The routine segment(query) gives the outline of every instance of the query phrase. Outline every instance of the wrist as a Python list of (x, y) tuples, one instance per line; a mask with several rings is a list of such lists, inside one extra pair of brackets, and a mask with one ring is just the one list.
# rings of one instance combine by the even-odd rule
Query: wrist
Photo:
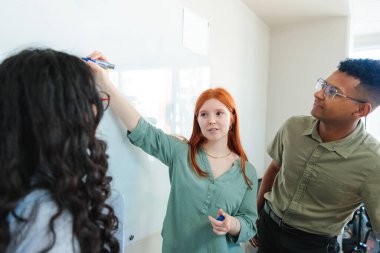
[(231, 231), (230, 229), (231, 233), (231, 234), (236, 235), (240, 232), (240, 225), (239, 227), (240, 222), (237, 218), (232, 216), (232, 220)]

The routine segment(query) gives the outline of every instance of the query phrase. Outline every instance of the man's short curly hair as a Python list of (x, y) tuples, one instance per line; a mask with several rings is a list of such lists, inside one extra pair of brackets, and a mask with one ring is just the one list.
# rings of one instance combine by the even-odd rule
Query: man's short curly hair
[(338, 67), (338, 70), (356, 78), (360, 80), (359, 91), (361, 95), (361, 99), (365, 100), (371, 103), (372, 107), (375, 108), (380, 105), (380, 60), (368, 59), (348, 59), (341, 61)]

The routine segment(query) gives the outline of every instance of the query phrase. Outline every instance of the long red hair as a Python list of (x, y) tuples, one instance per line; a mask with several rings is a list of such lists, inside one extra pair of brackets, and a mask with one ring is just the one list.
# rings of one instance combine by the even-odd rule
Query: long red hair
[(202, 134), (201, 130), (198, 123), (197, 117), (200, 109), (205, 102), (210, 99), (216, 99), (222, 103), (227, 107), (230, 112), (231, 117), (230, 122), (231, 120), (230, 130), (228, 134), (228, 148), (240, 156), (241, 159), (242, 171), (245, 181), (249, 188), (251, 189), (252, 183), (249, 179), (246, 174), (246, 167), (247, 157), (242, 147), (240, 139), (239, 126), (238, 113), (237, 115), (236, 105), (230, 93), (222, 88), (210, 88), (201, 93), (201, 94), (198, 98), (195, 106), (193, 124), (193, 130), (189, 142), (190, 147), (189, 151), (189, 155), (192, 167), (195, 173), (202, 177), (207, 177), (208, 173), (203, 171), (196, 162), (196, 155), (197, 151), (207, 140)]

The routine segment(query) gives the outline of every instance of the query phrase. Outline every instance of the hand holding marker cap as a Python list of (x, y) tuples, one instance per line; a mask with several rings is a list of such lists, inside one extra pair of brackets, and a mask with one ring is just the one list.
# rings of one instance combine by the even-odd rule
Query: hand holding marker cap
[(226, 218), (222, 215), (221, 215), (217, 218), (218, 221), (222, 221)]
[(115, 67), (115, 65), (105, 61), (99, 60), (95, 60), (88, 57), (83, 57), (85, 58), (81, 58), (85, 61), (91, 61), (97, 64), (105, 69), (114, 69)]

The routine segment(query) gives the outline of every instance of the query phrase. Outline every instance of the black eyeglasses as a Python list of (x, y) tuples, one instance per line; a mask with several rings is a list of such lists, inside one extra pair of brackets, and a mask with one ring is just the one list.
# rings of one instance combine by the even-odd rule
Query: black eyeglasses
[(339, 92), (338, 93), (338, 89), (334, 86), (327, 83), (324, 79), (320, 78), (317, 81), (316, 85), (315, 87), (317, 91), (323, 90), (324, 88), (324, 93), (325, 97), (329, 99), (333, 99), (336, 95), (361, 103), (368, 103), (365, 101), (361, 100), (350, 97)]
[(110, 95), (107, 93), (103, 91), (99, 91), (99, 95), (100, 99), (101, 100), (103, 105), (103, 109), (104, 111), (107, 110), (108, 106), (109, 108), (110, 100)]

